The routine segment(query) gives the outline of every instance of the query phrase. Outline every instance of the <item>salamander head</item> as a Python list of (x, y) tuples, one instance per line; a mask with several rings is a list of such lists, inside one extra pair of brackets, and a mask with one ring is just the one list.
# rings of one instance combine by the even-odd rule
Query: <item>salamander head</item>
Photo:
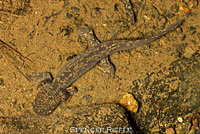
[(52, 86), (51, 81), (44, 81), (46, 82), (42, 82), (38, 85), (38, 89), (39, 91), (32, 105), (33, 107), (34, 112), (38, 114), (43, 116), (51, 114), (59, 105), (62, 101), (66, 101), (70, 98), (71, 98), (73, 92), (77, 91), (75, 89), (77, 88), (70, 87), (63, 89), (58, 87), (55, 89), (53, 89), (53, 84)]
[(44, 86), (37, 88), (40, 90), (37, 95), (32, 105), (33, 105), (33, 108), (34, 112), (38, 114), (39, 115), (43, 115), (43, 116), (51, 114), (60, 103), (61, 101), (61, 96), (58, 90), (53, 90), (50, 85), (46, 85), (48, 86)]

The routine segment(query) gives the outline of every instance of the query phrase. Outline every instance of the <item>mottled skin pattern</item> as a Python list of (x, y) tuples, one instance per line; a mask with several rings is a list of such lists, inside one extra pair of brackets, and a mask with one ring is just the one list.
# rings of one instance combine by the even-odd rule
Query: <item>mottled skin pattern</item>
[[(97, 45), (101, 45), (101, 41), (99, 41), (92, 29), (86, 25), (85, 26), (84, 28), (79, 28), (78, 30), (80, 34), (80, 36), (85, 37), (86, 37), (89, 42), (90, 46), (88, 47), (91, 47)], [(97, 65), (98, 69), (99, 69), (106, 74), (108, 74), (114, 78), (115, 76), (115, 69), (114, 65), (110, 62), (109, 57), (108, 55), (107, 57), (106, 57), (99, 62), (98, 63)]]
[(96, 45), (91, 47), (84, 51), (79, 55), (75, 57), (64, 65), (64, 66), (56, 76), (53, 80), (49, 79), (48, 80), (44, 80), (38, 87), (40, 90), (35, 99), (33, 103), (33, 108), (34, 112), (40, 115), (47, 115), (51, 114), (60, 103), (63, 98), (63, 93), (65, 96), (65, 100), (67, 100), (68, 99), (70, 95), (70, 91), (67, 89), (73, 82), (90, 69), (101, 60), (108, 56), (109, 55), (118, 51), (135, 48), (136, 47), (142, 46), (155, 40), (156, 40), (167, 33), (180, 25), (183, 21), (179, 20), (155, 36), (144, 39), (138, 40), (116, 40), (104, 42), (99, 45)]

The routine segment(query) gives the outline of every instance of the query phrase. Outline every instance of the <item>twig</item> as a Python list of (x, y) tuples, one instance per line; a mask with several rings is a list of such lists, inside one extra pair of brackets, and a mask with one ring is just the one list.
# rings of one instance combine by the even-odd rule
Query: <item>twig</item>
[(24, 56), (19, 52), (6, 43), (0, 39), (0, 45), (1, 45), (12, 51), (18, 55), (24, 58), (33, 63), (30, 59)]
[(21, 17), (21, 16), (11, 13), (4, 11), (0, 11), (0, 13), (13, 16), (16, 17)]
[(11, 61), (7, 59), (8, 63), (10, 63), (21, 75), (25, 77), (26, 80), (30, 82), (30, 80), (21, 70), (20, 71), (18, 67), (17, 67), (13, 64), (11, 63), (13, 62), (9, 62)]

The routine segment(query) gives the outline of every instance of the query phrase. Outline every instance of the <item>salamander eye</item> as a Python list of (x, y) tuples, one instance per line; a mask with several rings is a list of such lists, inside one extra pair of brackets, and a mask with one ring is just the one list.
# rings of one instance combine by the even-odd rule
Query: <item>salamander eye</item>
[(41, 88), (47, 85), (47, 84), (51, 84), (52, 80), (50, 79), (46, 79), (42, 81), (41, 81), (39, 85), (38, 84), (37, 88)]
[(131, 93), (128, 93), (124, 95), (119, 101), (120, 104), (129, 111), (135, 113), (138, 111), (139, 105), (137, 101), (135, 99)]

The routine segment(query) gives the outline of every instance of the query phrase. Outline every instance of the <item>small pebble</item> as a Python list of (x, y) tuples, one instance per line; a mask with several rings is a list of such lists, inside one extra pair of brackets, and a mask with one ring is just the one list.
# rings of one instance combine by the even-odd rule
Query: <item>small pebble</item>
[(92, 103), (93, 97), (91, 95), (87, 94), (88, 95), (83, 96), (81, 99), (79, 104), (83, 105), (87, 105)]
[(170, 13), (166, 15), (168, 16), (166, 17), (171, 18), (175, 16), (175, 14), (174, 13)]
[(198, 127), (198, 123), (199, 124), (197, 119), (193, 119), (195, 120), (192, 120), (192, 123), (194, 127)]
[(190, 8), (194, 8), (197, 7), (198, 3), (198, 0), (190, 0), (188, 4), (189, 9)]
[(72, 18), (72, 14), (68, 13), (66, 13), (67, 18), (70, 19)]
[(186, 35), (185, 34), (181, 37), (181, 41), (184, 41), (186, 39)]
[(184, 55), (184, 57), (188, 58), (192, 56), (198, 48), (193, 45), (188, 45), (185, 49), (185, 51), (183, 55)]
[(175, 134), (175, 132), (173, 128), (167, 128), (165, 132), (167, 134)]
[(3, 78), (0, 78), (0, 84), (1, 86), (5, 84), (4, 83)]
[(179, 26), (176, 30), (179, 34), (183, 32), (182, 28), (180, 27)]
[(124, 95), (119, 101), (120, 104), (129, 111), (135, 113), (138, 111), (139, 105), (137, 101), (135, 99), (131, 93), (128, 93)]
[(176, 5), (172, 5), (174, 6), (171, 6), (171, 11), (176, 12), (180, 11), (179, 10), (179, 6)]
[(197, 36), (199, 39), (200, 41), (200, 33), (198, 33)]
[(197, 27), (191, 26), (190, 25), (190, 30), (195, 30), (196, 28)]
[(76, 12), (80, 12), (80, 8), (72, 6), (71, 9), (72, 11)]
[(183, 120), (182, 117), (178, 117), (177, 119), (179, 123), (180, 121), (180, 123), (184, 121)]
[(189, 132), (189, 130), (191, 126), (192, 125), (188, 122), (184, 122), (186, 123), (178, 123), (175, 128), (176, 134), (187, 134), (185, 133)]
[(198, 31), (194, 31), (190, 34), (193, 35)]

